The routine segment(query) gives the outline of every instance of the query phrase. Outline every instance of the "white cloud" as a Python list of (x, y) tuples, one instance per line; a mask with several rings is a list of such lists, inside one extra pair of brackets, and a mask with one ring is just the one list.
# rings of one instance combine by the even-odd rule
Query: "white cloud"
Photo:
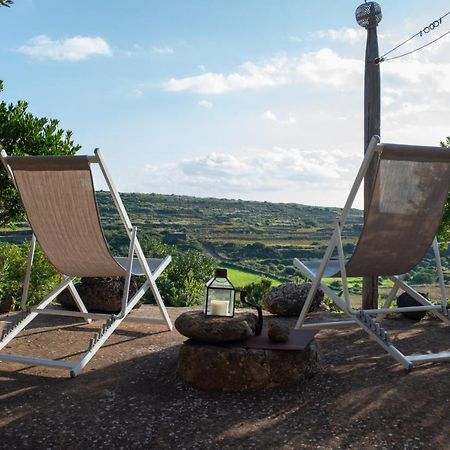
[(334, 41), (342, 42), (350, 44), (358, 44), (364, 42), (366, 38), (366, 33), (364, 29), (358, 28), (343, 27), (339, 29), (333, 29), (323, 30), (311, 33), (310, 32), (310, 36), (314, 38), (329, 38)]
[(126, 57), (136, 57), (145, 54), (145, 49), (141, 46), (137, 44), (133, 44), (130, 48), (126, 49), (115, 49), (114, 53), (117, 54), (122, 55)]
[(170, 55), (174, 53), (174, 49), (171, 47), (165, 45), (163, 46), (153, 46), (152, 49), (152, 53), (163, 55)]
[(302, 56), (300, 64), (297, 65), (297, 74), (309, 81), (314, 83), (349, 89), (350, 90), (360, 86), (364, 65), (360, 60), (343, 57), (338, 54), (334, 51), (328, 48), (324, 48), (316, 52), (307, 53)]
[(279, 196), (283, 192), (291, 192), (290, 198), (286, 197), (284, 201), (302, 201), (308, 203), (308, 199), (298, 194), (319, 188), (325, 193), (331, 189), (345, 192), (348, 188), (348, 184), (345, 180), (351, 180), (351, 176), (362, 156), (350, 155), (338, 150), (301, 150), (297, 148), (286, 148), (276, 147), (270, 150), (258, 149), (246, 149), (239, 154), (211, 153), (202, 157), (187, 159), (179, 162), (156, 165), (150, 164), (146, 166), (147, 189), (203, 196), (206, 191), (210, 195), (221, 196), (264, 199), (265, 195), (275, 193)]
[(275, 58), (259, 65), (252, 62), (247, 62), (240, 66), (241, 72), (236, 72), (226, 75), (219, 73), (207, 72), (200, 75), (178, 79), (171, 79), (162, 85), (168, 91), (176, 92), (187, 91), (204, 94), (221, 94), (231, 91), (245, 89), (252, 89), (273, 86), (288, 83), (288, 68), (285, 66), (289, 59), (286, 58)]
[[(450, 54), (450, 40), (446, 42), (441, 41), (410, 56), (395, 60), (385, 62), (381, 64), (381, 73), (384, 87), (382, 95), (383, 108), (382, 115), (382, 120), (389, 129), (395, 130), (395, 139), (432, 145), (438, 143), (442, 136), (448, 135), (448, 128), (445, 124), (450, 100), (450, 59), (446, 55)], [(404, 51), (414, 47), (418, 44), (411, 43)]]
[(277, 117), (276, 116), (272, 111), (268, 110), (263, 113), (263, 118), (274, 122), (278, 121)]
[[(384, 87), (382, 120), (388, 129), (396, 129), (398, 138), (410, 143), (413, 137), (408, 135), (414, 127), (423, 130), (417, 138), (423, 143), (435, 141), (438, 134), (447, 135), (444, 124), (435, 118), (448, 116), (448, 105), (450, 101), (450, 59), (445, 56), (450, 54), (450, 40), (442, 40), (431, 46), (404, 58), (382, 63), (380, 69)], [(277, 56), (258, 63), (250, 61), (240, 66), (238, 70), (230, 73), (206, 73), (196, 76), (170, 80), (163, 85), (166, 90), (177, 92), (191, 92), (212, 95), (247, 89), (259, 89), (278, 86), (310, 83), (332, 88), (329, 92), (349, 91), (362, 92), (364, 65), (363, 60), (346, 57), (329, 48), (323, 48), (317, 51), (291, 56)], [(282, 120), (272, 111), (266, 111), (263, 116), (266, 120), (278, 123), (295, 123), (295, 116)], [(356, 115), (343, 106), (341, 116), (352, 116)], [(329, 102), (333, 101), (330, 95)]]
[(287, 119), (283, 120), (279, 119), (276, 114), (269, 110), (266, 110), (262, 115), (263, 119), (267, 120), (283, 125), (289, 125), (296, 124), (297, 121), (295, 116), (291, 115), (288, 116)]
[(112, 55), (112, 51), (108, 43), (100, 37), (76, 36), (64, 39), (54, 40), (45, 35), (40, 35), (33, 38), (25, 45), (19, 46), (18, 51), (39, 60), (74, 61), (86, 60), (90, 57), (99, 55), (108, 56)]
[(199, 106), (200, 106), (206, 109), (211, 109), (213, 107), (213, 103), (209, 101), (205, 100), (202, 100), (198, 102)]
[(325, 48), (316, 52), (306, 53), (300, 56), (284, 56), (276, 57), (257, 63), (249, 61), (241, 65), (238, 71), (227, 74), (209, 72), (194, 76), (177, 79), (173, 78), (163, 84), (163, 88), (168, 91), (175, 92), (185, 91), (203, 94), (222, 94), (233, 91), (248, 89), (257, 89), (284, 85), (304, 79), (313, 82), (343, 87), (354, 81), (356, 77), (362, 75), (363, 65), (361, 61), (342, 57), (329, 48)]

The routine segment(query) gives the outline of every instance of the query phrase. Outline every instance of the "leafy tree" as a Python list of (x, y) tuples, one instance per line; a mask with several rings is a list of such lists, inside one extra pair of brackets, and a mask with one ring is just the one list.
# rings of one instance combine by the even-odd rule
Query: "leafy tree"
[[(439, 232), (439, 238), (441, 242), (445, 243), (450, 240), (450, 194), (449, 194), (444, 212), (444, 213)], [(446, 137), (446, 141), (441, 142), (441, 146), (445, 147), (450, 148), (450, 137)]]
[[(73, 155), (82, 147), (73, 143), (71, 130), (65, 131), (59, 128), (59, 121), (55, 119), (39, 118), (27, 111), (28, 105), (26, 101), (20, 100), (15, 104), (7, 104), (4, 100), (0, 104), (0, 146), (10, 155)], [(24, 212), (18, 195), (3, 166), (0, 170), (0, 226), (10, 225), (24, 217)], [(3, 82), (0, 80), (0, 92), (3, 92)]]
[(0, 0), (0, 6), (4, 6), (9, 8), (13, 3), (13, 1), (11, 0)]

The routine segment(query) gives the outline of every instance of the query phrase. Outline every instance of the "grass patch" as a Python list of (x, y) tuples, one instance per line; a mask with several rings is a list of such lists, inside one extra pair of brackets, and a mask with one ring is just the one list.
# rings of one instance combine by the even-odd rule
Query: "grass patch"
[(241, 288), (249, 284), (254, 282), (258, 282), (264, 278), (269, 279), (272, 283), (273, 286), (277, 286), (281, 284), (280, 281), (274, 279), (269, 277), (266, 277), (256, 274), (242, 270), (240, 270), (233, 268), (227, 268), (228, 277), (233, 285), (238, 288)]

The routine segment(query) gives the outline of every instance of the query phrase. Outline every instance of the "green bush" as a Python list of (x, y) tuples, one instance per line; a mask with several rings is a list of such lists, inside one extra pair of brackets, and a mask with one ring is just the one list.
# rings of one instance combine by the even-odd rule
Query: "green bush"
[(332, 299), (327, 296), (324, 296), (323, 302), (328, 308), (330, 312), (337, 313), (343, 313), (343, 312), (335, 303)]
[[(16, 307), (19, 306), (22, 294), (23, 282), (26, 269), (29, 249), (29, 243), (21, 246), (13, 244), (1, 243), (0, 248), (0, 302), (13, 299)], [(56, 270), (47, 259), (38, 246), (35, 253), (30, 282), (29, 296), (28, 298), (29, 304), (35, 304), (42, 300), (45, 295), (60, 281), (60, 276)]]
[(335, 291), (342, 291), (343, 287), (342, 282), (339, 280), (334, 280), (330, 283), (329, 287)]
[[(257, 282), (253, 282), (245, 286), (244, 286), (243, 290), (247, 292), (247, 300), (253, 303), (260, 305), (262, 304), (262, 300), (265, 294), (269, 292), (272, 288), (272, 282), (267, 279), (263, 278)], [(247, 305), (240, 305), (245, 307)]]
[(176, 247), (165, 244), (156, 238), (150, 238), (144, 239), (141, 243), (145, 254), (150, 257), (163, 257), (170, 254), (172, 257), (172, 261), (163, 273), (158, 279), (158, 286), (162, 297), (166, 305), (179, 306), (192, 306), (202, 303), (205, 284), (212, 276), (217, 263), (213, 258), (195, 250), (191, 250), (180, 252)]
[(424, 269), (417, 272), (409, 278), (409, 281), (414, 284), (431, 284), (435, 282), (436, 280), (436, 276), (434, 272), (426, 269)]

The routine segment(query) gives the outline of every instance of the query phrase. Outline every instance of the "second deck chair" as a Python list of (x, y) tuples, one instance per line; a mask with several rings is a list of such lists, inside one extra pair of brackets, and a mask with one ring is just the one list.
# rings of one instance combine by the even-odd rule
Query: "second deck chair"
[[(4, 330), (0, 342), (1, 350), (39, 314), (82, 317), (89, 322), (93, 319), (105, 320), (104, 326), (91, 339), (87, 349), (78, 361), (55, 360), (1, 353), (0, 360), (21, 362), (27, 364), (51, 366), (70, 370), (71, 377), (75, 377), (107, 340), (123, 320), (135, 320), (162, 323), (171, 331), (172, 324), (157, 288), (155, 281), (171, 261), (170, 255), (163, 259), (146, 259), (137, 237), (136, 227), (133, 227), (100, 153), (97, 149), (94, 156), (36, 156), (14, 157), (1, 152), (2, 161), (19, 192), (33, 233), (25, 279), (20, 313), (14, 318), (8, 329)], [(130, 240), (128, 257), (116, 258), (111, 255), (100, 222), (90, 164), (98, 164), (108, 186), (120, 217)], [(114, 276), (125, 277), (121, 310), (119, 314), (96, 314), (88, 312), (73, 283), (75, 277), (110, 277)], [(34, 308), (27, 307), (27, 300), (36, 239), (49, 260), (62, 275), (62, 281)], [(150, 288), (163, 318), (137, 317), (129, 315), (133, 308)], [(75, 311), (47, 308), (54, 299), (67, 287), (70, 291), (79, 310)], [(144, 276), (146, 280), (133, 297), (128, 298), (131, 275)]]
[[(405, 355), (396, 348), (379, 322), (385, 312), (418, 311), (430, 311), (443, 321), (450, 323), (446, 292), (438, 243), (435, 236), (439, 227), (450, 186), (450, 150), (438, 147), (427, 147), (379, 143), (379, 137), (373, 136), (344, 208), (335, 225), (334, 232), (322, 261), (302, 261), (294, 258), (294, 265), (313, 283), (295, 328), (316, 328), (358, 325), (408, 370), (418, 363), (431, 361), (450, 360), (450, 352), (418, 355)], [(371, 196), (362, 231), (352, 256), (347, 262), (344, 257), (341, 234), (356, 195), (366, 172), (376, 158), (376, 173)], [(387, 276), (395, 283), (381, 309), (355, 309), (350, 305), (347, 277)], [(404, 281), (404, 275), (421, 262), (431, 245), (433, 247), (441, 295), (441, 303), (433, 304)], [(351, 320), (321, 323), (304, 323), (315, 294), (319, 286)], [(421, 306), (389, 308), (399, 289), (406, 292), (419, 302)], [(344, 300), (321, 280), (325, 277), (342, 278)], [(330, 260), (337, 247), (338, 258), (334, 261)]]

